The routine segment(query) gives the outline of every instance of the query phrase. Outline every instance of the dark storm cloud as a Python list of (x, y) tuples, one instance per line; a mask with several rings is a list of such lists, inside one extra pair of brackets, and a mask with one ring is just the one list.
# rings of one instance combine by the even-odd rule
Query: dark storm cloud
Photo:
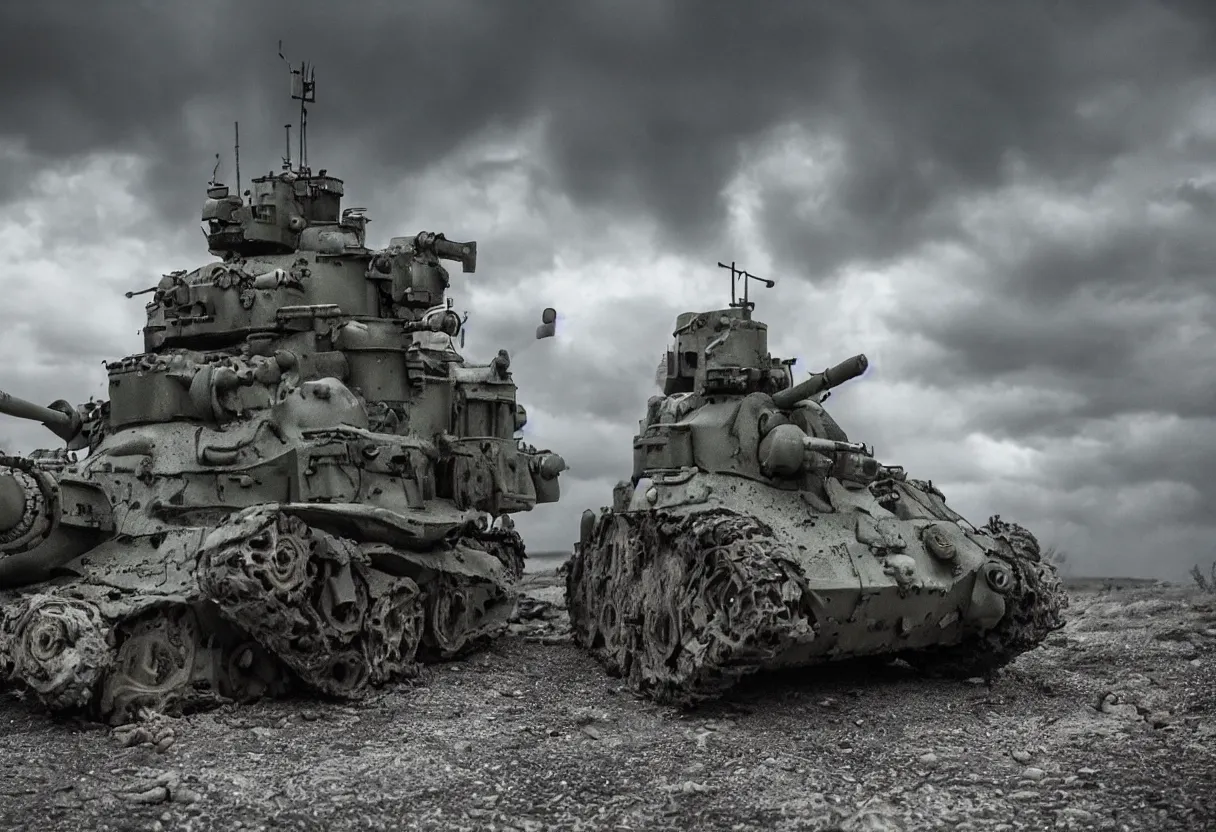
[(0, 141), (0, 204), (26, 196), (40, 166), (40, 160), (28, 158), (24, 153), (14, 152), (8, 154)]
[[(1014, 259), (991, 255), (981, 288), (966, 302), (946, 298), (925, 302), (918, 315), (901, 312), (890, 319), (895, 330), (927, 339), (939, 347), (944, 358), (936, 364), (908, 364), (907, 372), (925, 381), (1002, 380), (1037, 373), (1033, 383), (1083, 393), (1086, 403), (1077, 414), (1090, 417), (1163, 406), (1183, 415), (1209, 415), (1216, 411), (1216, 370), (1200, 356), (1216, 346), (1216, 296), (1212, 292), (1216, 269), (1216, 250), (1211, 229), (1216, 213), (1209, 206), (1212, 188), (1185, 181), (1158, 204), (1176, 210), (1168, 224), (1152, 221), (1147, 206), (1136, 206), (1139, 194), (1126, 195), (1134, 208), (1081, 234), (1052, 237), (1013, 231), (1021, 244)], [(974, 240), (982, 257), (995, 241)]]
[[(1200, 2), (798, 2), (538, 2), (189, 3), (59, 2), (0, 6), (0, 202), (21, 198), (39, 167), (100, 150), (128, 151), (150, 162), (149, 180), (133, 188), (164, 216), (157, 240), (193, 224), (216, 151), (225, 153), (220, 177), (232, 184), (231, 122), (240, 119), (243, 180), (278, 167), (284, 123), (296, 121), (276, 41), (291, 60), (317, 63), (319, 102), (310, 110), (311, 162), (347, 179), (348, 204), (370, 208), (374, 240), (425, 228), (479, 238), (483, 254), (476, 276), (454, 275), (453, 294), (473, 310), (468, 354), (485, 359), (500, 345), (512, 347), (522, 403), (552, 422), (538, 441), (572, 458), (571, 492), (598, 504), (628, 461), (628, 436), (642, 413), (671, 317), (612, 298), (613, 324), (583, 330), (577, 345), (527, 344), (544, 296), (512, 304), (505, 289), (529, 290), (528, 275), (544, 272), (555, 287), (555, 255), (563, 239), (575, 240), (563, 254), (581, 276), (589, 259), (618, 255), (590, 242), (597, 234), (561, 215), (657, 219), (657, 254), (692, 252), (702, 263), (722, 248), (723, 187), (787, 128), (838, 149), (822, 195), (789, 170), (758, 165), (760, 253), (775, 255), (774, 274), (828, 281), (845, 266), (900, 260), (937, 241), (965, 247), (979, 265), (964, 285), (940, 284), (935, 298), (892, 287), (907, 303), (882, 322), (896, 336), (870, 374), (876, 388), (903, 377), (939, 394), (908, 417), (864, 405), (865, 384), (834, 399), (853, 438), (883, 443), (910, 425), (944, 448), (954, 427), (1043, 451), (1034, 479), (983, 486), (963, 451), (939, 464), (982, 497), (997, 496), (1030, 523), (1068, 521), (1096, 530), (1092, 551), (1075, 553), (1082, 567), (1098, 564), (1100, 536), (1124, 546), (1154, 522), (1111, 517), (1091, 492), (1134, 484), (1167, 483), (1156, 532), (1210, 540), (1208, 461), (1185, 451), (1213, 445), (1202, 420), (1216, 412), (1216, 369), (1200, 356), (1216, 354), (1216, 305), (1211, 301), (1216, 197), (1204, 178), (1216, 154), (1216, 135), (1187, 126), (1184, 112), (1212, 96), (1216, 4)], [(1085, 234), (1054, 234), (1049, 223), (1003, 223), (1002, 187), (1050, 184), (1086, 215)], [(451, 186), (462, 198), (445, 200), (435, 164), (454, 150), (539, 123), (543, 140), (535, 156), (453, 167)], [(50, 363), (99, 352), (104, 335), (54, 324), (30, 337)], [(99, 386), (80, 366), (13, 376), (13, 392)], [(498, 228), (493, 211), (466, 211), (469, 200), (492, 203), (513, 168), (525, 169)], [(964, 210), (975, 196), (990, 199), (991, 223), (977, 232)], [(575, 501), (554, 524), (553, 539), (568, 540), (583, 503)], [(113, 229), (105, 219), (83, 217), (70, 231), (93, 239)], [(927, 415), (937, 405), (964, 412), (942, 429)], [(767, 317), (773, 328), (789, 326), (775, 297)], [(33, 156), (13, 162), (2, 150), (13, 140)], [(400, 182), (425, 170), (414, 193), (402, 196)], [(26, 447), (37, 430), (22, 425), (11, 433)], [(152, 283), (156, 275), (132, 276), (131, 290)], [(906, 436), (901, 452), (922, 448)]]
[(706, 241), (722, 217), (719, 192), (738, 164), (741, 149), (773, 127), (796, 121), (843, 138), (848, 160), (830, 222), (792, 220), (778, 198), (770, 203), (770, 230), (781, 254), (807, 268), (826, 269), (861, 253), (874, 258), (896, 253), (932, 227), (926, 220), (954, 192), (994, 185), (1011, 162), (1080, 179), (1166, 124), (1150, 119), (1129, 123), (1121, 109), (1086, 115), (1083, 105), (1105, 92), (1127, 90), (1148, 116), (1169, 105), (1179, 82), (1206, 68), (1214, 53), (1201, 6), (1136, 2), (980, 4), (966, 2), (841, 4), (768, 3), (761, 10), (728, 0), (614, 3), (511, 2), (364, 3), (340, 10), (330, 3), (161, 3), (145, 2), (9, 4), (0, 13), (0, 132), (24, 136), (38, 154), (60, 157), (106, 148), (135, 150), (154, 160), (153, 185), (174, 218), (189, 219), (214, 151), (230, 147), (232, 120), (242, 120), (244, 175), (278, 166), (284, 122), (293, 121), (285, 74), (273, 47), (281, 37), (289, 59), (317, 62), (319, 97), (310, 125), (314, 161), (368, 182), (417, 169), (491, 127), (513, 127), (537, 116), (548, 119), (548, 148), (559, 185), (582, 203), (602, 202), (652, 211), (672, 234), (673, 248)]

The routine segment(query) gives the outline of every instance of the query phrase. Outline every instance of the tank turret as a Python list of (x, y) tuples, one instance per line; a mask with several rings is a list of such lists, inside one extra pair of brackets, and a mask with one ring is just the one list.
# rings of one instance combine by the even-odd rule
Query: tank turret
[[(567, 575), (566, 594), (576, 641), (638, 690), (657, 699), (688, 702), (717, 696), (746, 674), (848, 658), (895, 659), (973, 676), (999, 666), (1042, 641), (1061, 621), (1067, 601), (1053, 567), (1042, 562), (1034, 536), (996, 517), (978, 528), (947, 507), (941, 490), (875, 458), (873, 448), (850, 439), (822, 405), (831, 390), (864, 374), (869, 363), (862, 353), (793, 384), (792, 361), (775, 359), (768, 352), (766, 325), (752, 318), (753, 303), (733, 290), (729, 308), (679, 315), (659, 378), (664, 395), (651, 397), (634, 442), (633, 476), (617, 485), (610, 508), (585, 513)], [(747, 286), (755, 277), (720, 263)]]
[(286, 170), (253, 179), (251, 188), (243, 194), (231, 193), (225, 184), (213, 182), (208, 187), (202, 214), (209, 252), (224, 257), (242, 257), (289, 253), (299, 250), (339, 253), (364, 246), (367, 220), (358, 209), (340, 210), (344, 182), (323, 170), (314, 175), (307, 171)]
[(477, 649), (506, 629), (526, 551), (510, 516), (559, 499), (563, 457), (525, 442), (519, 432), (526, 422), (505, 348), (481, 363), (462, 356), (464, 318), (454, 308), (447, 262), (472, 275), (477, 268), (477, 245), (430, 232), (392, 237), (383, 248), (368, 247), (363, 209), (342, 208), (343, 181), (307, 166), (305, 103), (316, 100), (312, 69), (292, 68), (292, 98), (300, 101), (300, 152), (294, 164), (289, 144), (282, 171), (254, 179), (248, 191), (231, 193), (213, 172), (201, 218), (214, 262), (164, 275), (148, 293), (142, 351), (108, 362), (109, 400), (73, 407), (62, 401), (43, 407), (0, 393), (0, 413), (41, 422), (67, 444), (61, 452), (0, 458), (0, 668), (52, 708), (83, 708), (112, 722), (223, 699), (249, 699), (297, 686), (341, 697), (414, 673), (418, 662), (448, 660)]

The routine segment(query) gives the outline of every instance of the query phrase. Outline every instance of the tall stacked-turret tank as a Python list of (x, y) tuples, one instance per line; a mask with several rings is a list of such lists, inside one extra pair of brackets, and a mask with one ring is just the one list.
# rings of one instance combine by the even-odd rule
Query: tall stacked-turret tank
[(821, 404), (833, 388), (865, 373), (868, 361), (861, 354), (794, 384), (792, 364), (769, 355), (767, 325), (753, 318), (746, 288), (753, 276), (722, 263), (745, 291), (725, 309), (680, 315), (660, 375), (664, 395), (651, 398), (634, 441), (633, 474), (614, 491), (612, 507), (584, 513), (578, 544), (568, 566), (566, 594), (575, 640), (639, 691), (661, 701), (693, 702), (718, 696), (748, 673), (860, 657), (902, 658), (918, 666), (971, 676), (991, 671), (1038, 644), (1061, 623), (1067, 600), (1053, 567), (1043, 562), (1034, 535), (995, 516), (983, 527), (974, 526), (948, 507), (940, 490), (874, 458), (871, 448), (850, 440)]
[[(109, 401), (74, 407), (60, 400), (44, 408), (0, 393), (0, 412), (41, 422), (67, 443), (60, 451), (0, 457), (0, 672), (54, 709), (81, 709), (114, 723), (215, 701), (244, 700), (298, 686), (342, 697), (413, 673), (417, 662), (455, 658), (502, 632), (511, 611), (525, 550), (509, 516), (558, 499), (562, 458), (518, 438), (525, 421), (505, 349), (484, 365), (468, 362), (456, 349), (463, 319), (452, 309), (445, 259), (474, 273), (478, 247), (430, 232), (392, 238), (385, 249), (368, 249), (363, 209), (342, 208), (343, 182), (326, 171), (310, 171), (302, 134), (300, 162), (256, 178), (242, 194), (212, 179), (202, 213), (208, 247), (218, 261), (162, 277), (146, 306), (143, 352), (108, 363)], [(292, 70), (293, 96), (301, 102), (301, 135), (315, 88), (310, 67)]]

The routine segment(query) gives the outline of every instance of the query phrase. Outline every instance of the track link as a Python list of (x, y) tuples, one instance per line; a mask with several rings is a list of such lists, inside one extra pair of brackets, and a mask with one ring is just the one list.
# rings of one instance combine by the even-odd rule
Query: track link
[(574, 556), (567, 577), (567, 600), (575, 641), (589, 650), (611, 673), (625, 677), (636, 690), (658, 701), (689, 704), (717, 697), (744, 676), (762, 670), (771, 659), (794, 645), (815, 638), (812, 614), (803, 601), (805, 583), (790, 551), (757, 519), (721, 508), (689, 515), (605, 512)]

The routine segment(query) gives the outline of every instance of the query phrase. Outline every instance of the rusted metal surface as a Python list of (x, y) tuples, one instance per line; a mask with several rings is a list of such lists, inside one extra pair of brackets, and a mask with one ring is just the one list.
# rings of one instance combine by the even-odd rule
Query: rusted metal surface
[[(977, 675), (1003, 665), (1062, 625), (1067, 599), (1053, 567), (1042, 562), (1034, 535), (997, 517), (979, 529), (953, 511), (932, 483), (910, 479), (901, 468), (880, 464), (869, 447), (850, 439), (821, 405), (833, 388), (863, 374), (869, 362), (860, 354), (795, 385), (789, 361), (776, 360), (768, 353), (766, 325), (751, 316), (754, 302), (733, 300), (729, 309), (681, 314), (657, 379), (665, 395), (652, 397), (635, 440), (632, 479), (617, 486), (610, 509), (585, 513), (567, 576), (567, 600), (575, 639), (612, 672), (626, 677), (637, 690), (659, 700), (696, 701), (717, 696), (750, 672), (856, 658), (901, 659), (941, 671)], [(732, 279), (754, 279), (732, 267)]]
[(256, 177), (244, 195), (212, 180), (201, 217), (215, 262), (166, 275), (147, 293), (143, 351), (108, 363), (109, 398), (74, 408), (61, 401), (44, 408), (0, 392), (0, 413), (42, 422), (67, 443), (62, 451), (0, 458), (0, 663), (6, 681), (32, 689), (50, 708), (79, 708), (118, 724), (144, 714), (280, 692), (294, 686), (345, 697), (414, 672), (417, 661), (454, 659), (505, 630), (525, 552), (509, 516), (558, 499), (563, 458), (519, 439), (525, 420), (505, 349), (485, 365), (466, 360), (456, 348), (463, 322), (446, 293), (451, 281), (443, 260), (475, 272), (477, 245), (428, 232), (393, 238), (383, 250), (367, 248), (363, 209), (341, 209), (342, 180), (287, 161), (280, 173)]

